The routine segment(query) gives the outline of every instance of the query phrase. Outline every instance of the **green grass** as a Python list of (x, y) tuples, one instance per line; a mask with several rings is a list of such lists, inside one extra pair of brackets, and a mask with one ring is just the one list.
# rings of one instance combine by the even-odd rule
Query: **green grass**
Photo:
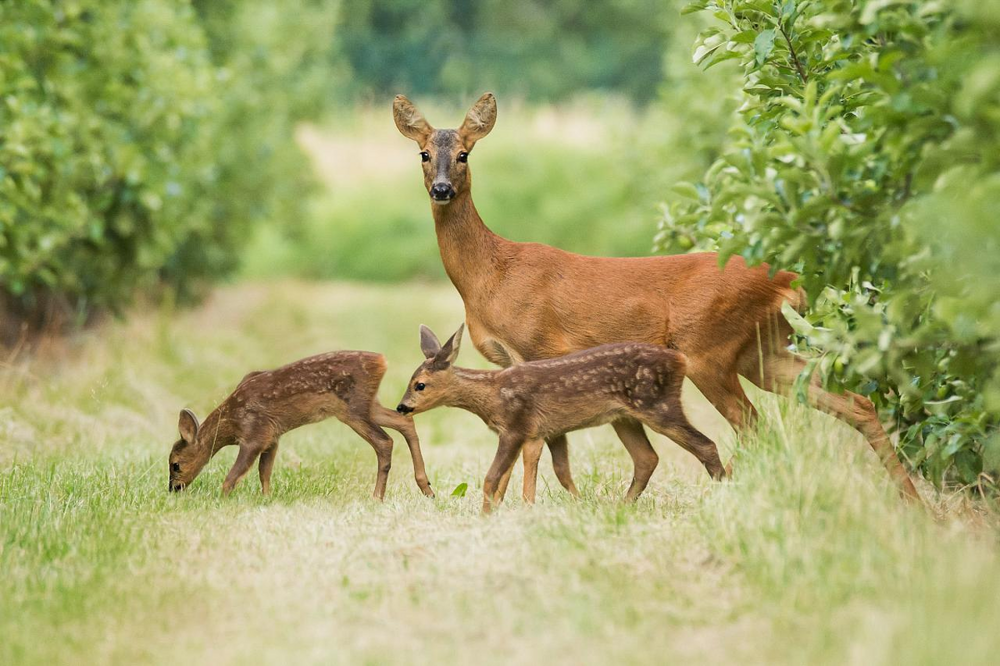
[[(613, 103), (597, 106), (525, 108), (502, 103), (497, 128), (477, 145), (470, 161), (474, 182), (474, 201), (487, 224), (497, 233), (519, 241), (542, 242), (580, 253), (610, 256), (649, 255), (666, 185), (678, 176), (674, 167), (652, 167), (642, 123), (651, 121)], [(429, 199), (424, 188), (416, 145), (396, 132), (388, 107), (381, 109), (360, 108), (317, 128), (304, 128), (299, 141), (314, 158), (324, 189), (312, 203), (310, 215), (287, 226), (261, 226), (245, 254), (244, 273), (255, 278), (295, 274), (300, 277), (392, 281), (416, 278), (444, 278), (436, 244)], [(458, 126), (462, 116), (453, 109), (429, 108), (427, 117), (443, 126)]]
[[(0, 377), (0, 663), (608, 663), (993, 663), (999, 648), (1000, 578), (996, 521), (987, 508), (958, 497), (929, 496), (931, 511), (912, 510), (898, 501), (873, 455), (852, 431), (831, 419), (754, 394), (766, 415), (759, 432), (738, 440), (693, 390), (686, 401), (693, 420), (737, 458), (733, 481), (713, 484), (691, 458), (663, 438), (654, 441), (662, 461), (645, 496), (633, 507), (621, 504), (631, 466), (609, 427), (572, 435), (571, 458), (583, 498), (574, 502), (557, 486), (545, 455), (539, 503), (528, 509), (514, 496), (492, 517), (479, 516), (479, 487), (495, 448), (495, 438), (473, 416), (445, 409), (417, 417), (428, 471), (439, 498), (427, 501), (416, 489), (405, 447), (398, 440), (386, 502), (371, 501), (375, 454), (343, 425), (329, 421), (285, 436), (269, 498), (261, 497), (253, 474), (226, 500), (219, 487), (236, 451), (224, 450), (185, 494), (167, 494), (166, 458), (181, 406), (203, 415), (247, 372), (327, 349), (362, 348), (385, 352), (391, 365), (380, 396), (387, 405), (396, 401), (419, 358), (417, 324), (448, 332), (462, 319), (462, 304), (449, 286), (280, 283), (225, 287), (197, 311), (156, 311), (97, 328), (68, 343), (53, 343), (31, 358), (13, 359)], [(461, 362), (482, 365), (470, 344)], [(465, 498), (449, 495), (461, 482), (470, 485)]]

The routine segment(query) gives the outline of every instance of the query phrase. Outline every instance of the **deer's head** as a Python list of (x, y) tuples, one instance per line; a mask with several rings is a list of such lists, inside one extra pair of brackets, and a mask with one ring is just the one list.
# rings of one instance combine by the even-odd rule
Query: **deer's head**
[(178, 426), (180, 438), (173, 446), (169, 458), (169, 488), (171, 492), (183, 490), (194, 480), (212, 457), (212, 446), (201, 440), (202, 431), (198, 419), (191, 410), (185, 409), (180, 412)]
[(492, 93), (486, 93), (472, 106), (459, 129), (434, 129), (404, 95), (396, 95), (393, 105), (393, 113), (396, 126), (404, 136), (413, 140), (418, 144), (425, 185), (433, 202), (444, 205), (469, 188), (471, 180), (468, 165), (468, 157), (476, 142), (486, 136), (495, 124), (497, 112), (496, 99)]
[(435, 335), (428, 327), (421, 325), (420, 330), (420, 344), (426, 360), (414, 372), (407, 389), (396, 410), (403, 414), (418, 413), (429, 410), (449, 401), (458, 389), (453, 364), (459, 352), (464, 326), (460, 325), (458, 329), (443, 346)]

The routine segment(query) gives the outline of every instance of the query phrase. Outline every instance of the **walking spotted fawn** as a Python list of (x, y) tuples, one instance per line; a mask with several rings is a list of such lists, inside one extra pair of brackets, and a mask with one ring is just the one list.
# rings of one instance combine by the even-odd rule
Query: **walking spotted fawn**
[(603, 345), (555, 359), (523, 363), (499, 370), (472, 370), (454, 366), (460, 346), (464, 325), (442, 346), (431, 329), (421, 326), (421, 347), (426, 359), (417, 369), (396, 411), (413, 415), (442, 405), (462, 408), (479, 416), (500, 437), (497, 453), (484, 481), (484, 513), (502, 498), (511, 469), (520, 450), (525, 447), (525, 501), (534, 501), (538, 461), (545, 440), (579, 429), (611, 423), (634, 461), (634, 475), (625, 499), (633, 501), (642, 493), (659, 460), (643, 429), (644, 424), (669, 438), (696, 456), (715, 480), (727, 476), (714, 443), (689, 423), (682, 409), (680, 397), (686, 359), (680, 353), (660, 346), (640, 343), (624, 343)]
[(394, 441), (382, 428), (389, 427), (403, 434), (411, 454), (417, 484), (425, 496), (434, 497), (426, 474), (417, 434), (412, 420), (381, 405), (376, 394), (388, 365), (381, 354), (358, 351), (341, 351), (312, 356), (270, 371), (252, 372), (246, 375), (233, 392), (200, 425), (194, 413), (186, 409), (179, 413), (180, 440), (174, 444), (169, 457), (169, 490), (181, 491), (192, 482), (218, 450), (229, 445), (239, 445), (239, 454), (223, 484), (223, 493), (229, 495), (259, 457), (259, 474), (263, 494), (269, 493), (271, 475), (281, 435), (298, 427), (334, 417), (349, 426), (375, 449), (378, 461), (377, 479), (373, 495), (380, 500), (384, 497)]

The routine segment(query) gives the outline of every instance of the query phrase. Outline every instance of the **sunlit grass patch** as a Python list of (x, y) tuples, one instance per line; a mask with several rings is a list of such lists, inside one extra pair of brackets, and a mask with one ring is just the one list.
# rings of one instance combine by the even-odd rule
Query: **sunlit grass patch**
[[(390, 361), (380, 398), (392, 405), (420, 359), (417, 324), (448, 330), (462, 320), (462, 302), (448, 285), (368, 285), (283, 283), (225, 287), (198, 310), (153, 312), (101, 327), (73, 346), (17, 362), (0, 380), (0, 595), (0, 663), (503, 663), (946, 663), (952, 658), (987, 664), (1000, 646), (991, 628), (1000, 613), (1000, 575), (993, 519), (970, 500), (929, 496), (933, 512), (904, 506), (865, 441), (845, 425), (784, 401), (752, 394), (763, 414), (757, 431), (738, 438), (693, 390), (685, 390), (685, 410), (719, 444), (725, 458), (737, 451), (735, 479), (715, 484), (693, 458), (662, 437), (652, 437), (661, 461), (644, 496), (633, 506), (620, 502), (632, 474), (629, 457), (608, 426), (570, 435), (570, 458), (582, 498), (574, 501), (553, 478), (548, 452), (543, 455), (537, 505), (527, 508), (520, 497), (521, 474), (516, 470), (504, 505), (488, 519), (480, 515), (482, 481), (496, 448), (496, 437), (475, 416), (443, 408), (416, 417), (435, 500), (419, 494), (405, 445), (397, 438), (385, 503), (371, 499), (377, 462), (370, 446), (335, 420), (296, 430), (283, 437), (269, 496), (262, 496), (254, 470), (228, 499), (219, 492), (236, 450), (225, 448), (184, 493), (167, 493), (167, 457), (181, 406), (205, 414), (247, 373), (334, 348), (381, 350)], [(459, 362), (485, 367), (469, 344)]]

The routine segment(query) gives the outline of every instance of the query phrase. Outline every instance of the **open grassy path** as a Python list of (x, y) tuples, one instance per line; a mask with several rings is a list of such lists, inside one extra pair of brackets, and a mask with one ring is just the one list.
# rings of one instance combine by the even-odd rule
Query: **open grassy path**
[[(608, 663), (993, 663), (1000, 652), (1000, 565), (995, 518), (961, 499), (932, 497), (932, 512), (909, 510), (897, 500), (872, 455), (853, 432), (830, 419), (768, 400), (761, 432), (740, 442), (693, 390), (689, 402), (692, 420), (720, 442), (725, 458), (738, 449), (736, 480), (714, 485), (693, 460), (664, 438), (653, 441), (662, 459), (645, 496), (633, 507), (619, 503), (631, 472), (628, 458), (609, 427), (571, 435), (571, 457), (583, 500), (573, 502), (554, 481), (546, 453), (538, 506), (525, 508), (516, 495), (492, 518), (479, 516), (479, 485), (495, 449), (494, 437), (473, 416), (447, 409), (417, 419), (436, 500), (425, 500), (416, 489), (406, 448), (398, 441), (385, 504), (369, 499), (376, 463), (370, 447), (339, 423), (327, 422), (284, 437), (269, 498), (261, 497), (254, 473), (225, 501), (218, 490), (236, 450), (225, 450), (181, 497), (167, 494), (166, 457), (181, 406), (203, 415), (246, 373), (324, 350), (356, 347), (384, 352), (391, 361), (381, 400), (394, 405), (419, 358), (417, 324), (451, 331), (462, 318), (462, 304), (448, 285), (369, 286), (286, 282), (223, 287), (203, 307), (185, 312), (159, 311), (103, 326), (27, 359), (16, 358), (0, 372), (0, 663)], [(471, 345), (464, 346), (462, 364), (484, 366)], [(450, 494), (461, 483), (469, 484), (464, 498)]]

